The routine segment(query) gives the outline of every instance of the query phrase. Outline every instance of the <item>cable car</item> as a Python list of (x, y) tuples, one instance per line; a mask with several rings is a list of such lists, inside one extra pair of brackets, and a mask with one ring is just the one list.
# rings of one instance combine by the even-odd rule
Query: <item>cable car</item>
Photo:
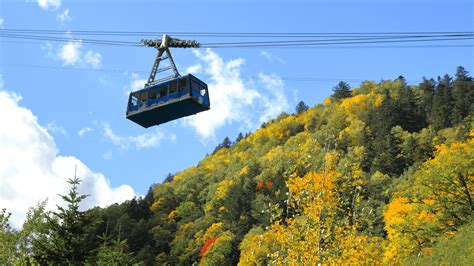
[(185, 76), (176, 78), (146, 87), (144, 89), (130, 93), (127, 110), (127, 118), (146, 128), (204, 111), (209, 110), (210, 106), (209, 96), (207, 84), (190, 74)]
[[(159, 50), (149, 78), (143, 89), (136, 91), (130, 93), (126, 113), (126, 118), (146, 128), (205, 111), (210, 109), (210, 104), (208, 88), (207, 84), (191, 74), (182, 77), (177, 70), (168, 47), (176, 47), (185, 48), (192, 47), (196, 48), (200, 45), (195, 41), (185, 41), (177, 39), (164, 35), (162, 40), (141, 40), (145, 46), (155, 47)], [(169, 69), (174, 70), (174, 75), (155, 81), (156, 74)], [(158, 68), (161, 61), (166, 60), (167, 58), (170, 62), (170, 66), (160, 69)]]

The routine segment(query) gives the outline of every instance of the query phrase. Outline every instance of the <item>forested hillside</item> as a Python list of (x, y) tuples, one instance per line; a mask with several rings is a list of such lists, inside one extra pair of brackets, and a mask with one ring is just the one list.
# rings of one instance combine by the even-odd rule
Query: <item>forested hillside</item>
[[(240, 134), (234, 142), (227, 138), (214, 151), (195, 166), (167, 177), (165, 183), (153, 185), (145, 197), (114, 205), (104, 209), (96, 208), (83, 213), (73, 208), (81, 199), (70, 194), (65, 200), (70, 202), (70, 208), (52, 214), (44, 211), (44, 204), (33, 209), (22, 231), (18, 232), (8, 227), (8, 212), (0, 213), (0, 264), (22, 261), (54, 262), (91, 261), (103, 263), (132, 263), (186, 265), (234, 265), (342, 263), (400, 263), (414, 256), (427, 256), (440, 250), (437, 243), (456, 236), (459, 229), (472, 221), (474, 210), (474, 115), (474, 82), (465, 69), (459, 66), (454, 77), (447, 75), (433, 79), (424, 79), (419, 85), (408, 85), (403, 77), (378, 83), (370, 81), (363, 82), (357, 89), (341, 81), (334, 89), (334, 93), (322, 103), (310, 108), (301, 101), (294, 114), (282, 114), (250, 134)], [(474, 243), (468, 240), (469, 249), (473, 248)]]

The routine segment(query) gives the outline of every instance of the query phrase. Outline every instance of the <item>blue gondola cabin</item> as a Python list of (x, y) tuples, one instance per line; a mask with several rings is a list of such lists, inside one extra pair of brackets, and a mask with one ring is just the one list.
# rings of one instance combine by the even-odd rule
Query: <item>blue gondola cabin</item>
[(131, 120), (136, 123), (146, 128), (156, 125), (162, 124), (173, 120), (191, 115), (211, 109), (207, 84), (190, 74), (172, 79), (163, 82), (150, 85), (141, 90), (130, 93), (128, 103), (126, 115), (127, 119)]

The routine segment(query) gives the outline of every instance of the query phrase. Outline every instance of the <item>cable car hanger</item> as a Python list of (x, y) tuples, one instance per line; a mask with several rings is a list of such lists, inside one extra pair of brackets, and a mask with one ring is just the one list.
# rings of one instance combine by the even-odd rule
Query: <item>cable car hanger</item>
[[(181, 76), (177, 69), (170, 51), (168, 47), (179, 48), (198, 48), (201, 46), (200, 43), (194, 40), (181, 40), (176, 38), (172, 38), (168, 35), (164, 34), (161, 40), (149, 40), (143, 39), (139, 42), (144, 46), (151, 47), (158, 49), (158, 53), (155, 59), (152, 69), (145, 87), (149, 86), (155, 83), (162, 82), (172, 78), (176, 78)], [(155, 77), (157, 73), (165, 71), (171, 69), (174, 71), (174, 75), (167, 77), (161, 79), (155, 82)], [(161, 61), (169, 59), (170, 63), (170, 67), (159, 69), (159, 65)], [(165, 56), (162, 55), (166, 52)]]

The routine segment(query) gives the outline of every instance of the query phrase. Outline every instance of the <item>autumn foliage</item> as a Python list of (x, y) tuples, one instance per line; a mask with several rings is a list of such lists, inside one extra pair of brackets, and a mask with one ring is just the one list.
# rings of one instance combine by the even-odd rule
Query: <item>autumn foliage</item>
[(264, 181), (258, 181), (257, 184), (256, 188), (258, 189), (265, 188), (271, 188), (273, 187), (273, 183), (272, 181), (268, 181), (262, 182)]
[(204, 255), (207, 251), (214, 243), (215, 242), (216, 242), (218, 238), (215, 237), (207, 239), (200, 251), (199, 254), (200, 257), (204, 256)]
[[(408, 85), (403, 77), (379, 82), (365, 81), (353, 88), (342, 82), (324, 102), (309, 108), (303, 103), (299, 103), (294, 114), (282, 113), (250, 134), (239, 134), (234, 142), (228, 137), (210, 154), (196, 165), (175, 174), (164, 183), (154, 185), (144, 199), (136, 199), (102, 209), (96, 208), (89, 213), (99, 221), (85, 238), (91, 241), (106, 233), (125, 241), (121, 250), (126, 254), (133, 254), (134, 263), (153, 265), (400, 265), (411, 259), (435, 256), (443, 242), (460, 237), (458, 232), (471, 223), (474, 212), (474, 133), (473, 129), (474, 91), (472, 79), (463, 68), (459, 68), (455, 77), (445, 76), (436, 80), (426, 78), (418, 85)], [(19, 247), (29, 248), (28, 239), (16, 245), (11, 234), (2, 234), (0, 229), (0, 265), (3, 257), (16, 257), (8, 249)], [(8, 217), (0, 211), (0, 227)], [(472, 241), (466, 241), (465, 250), (473, 250)], [(35, 251), (26, 251), (21, 254), (31, 254)]]

